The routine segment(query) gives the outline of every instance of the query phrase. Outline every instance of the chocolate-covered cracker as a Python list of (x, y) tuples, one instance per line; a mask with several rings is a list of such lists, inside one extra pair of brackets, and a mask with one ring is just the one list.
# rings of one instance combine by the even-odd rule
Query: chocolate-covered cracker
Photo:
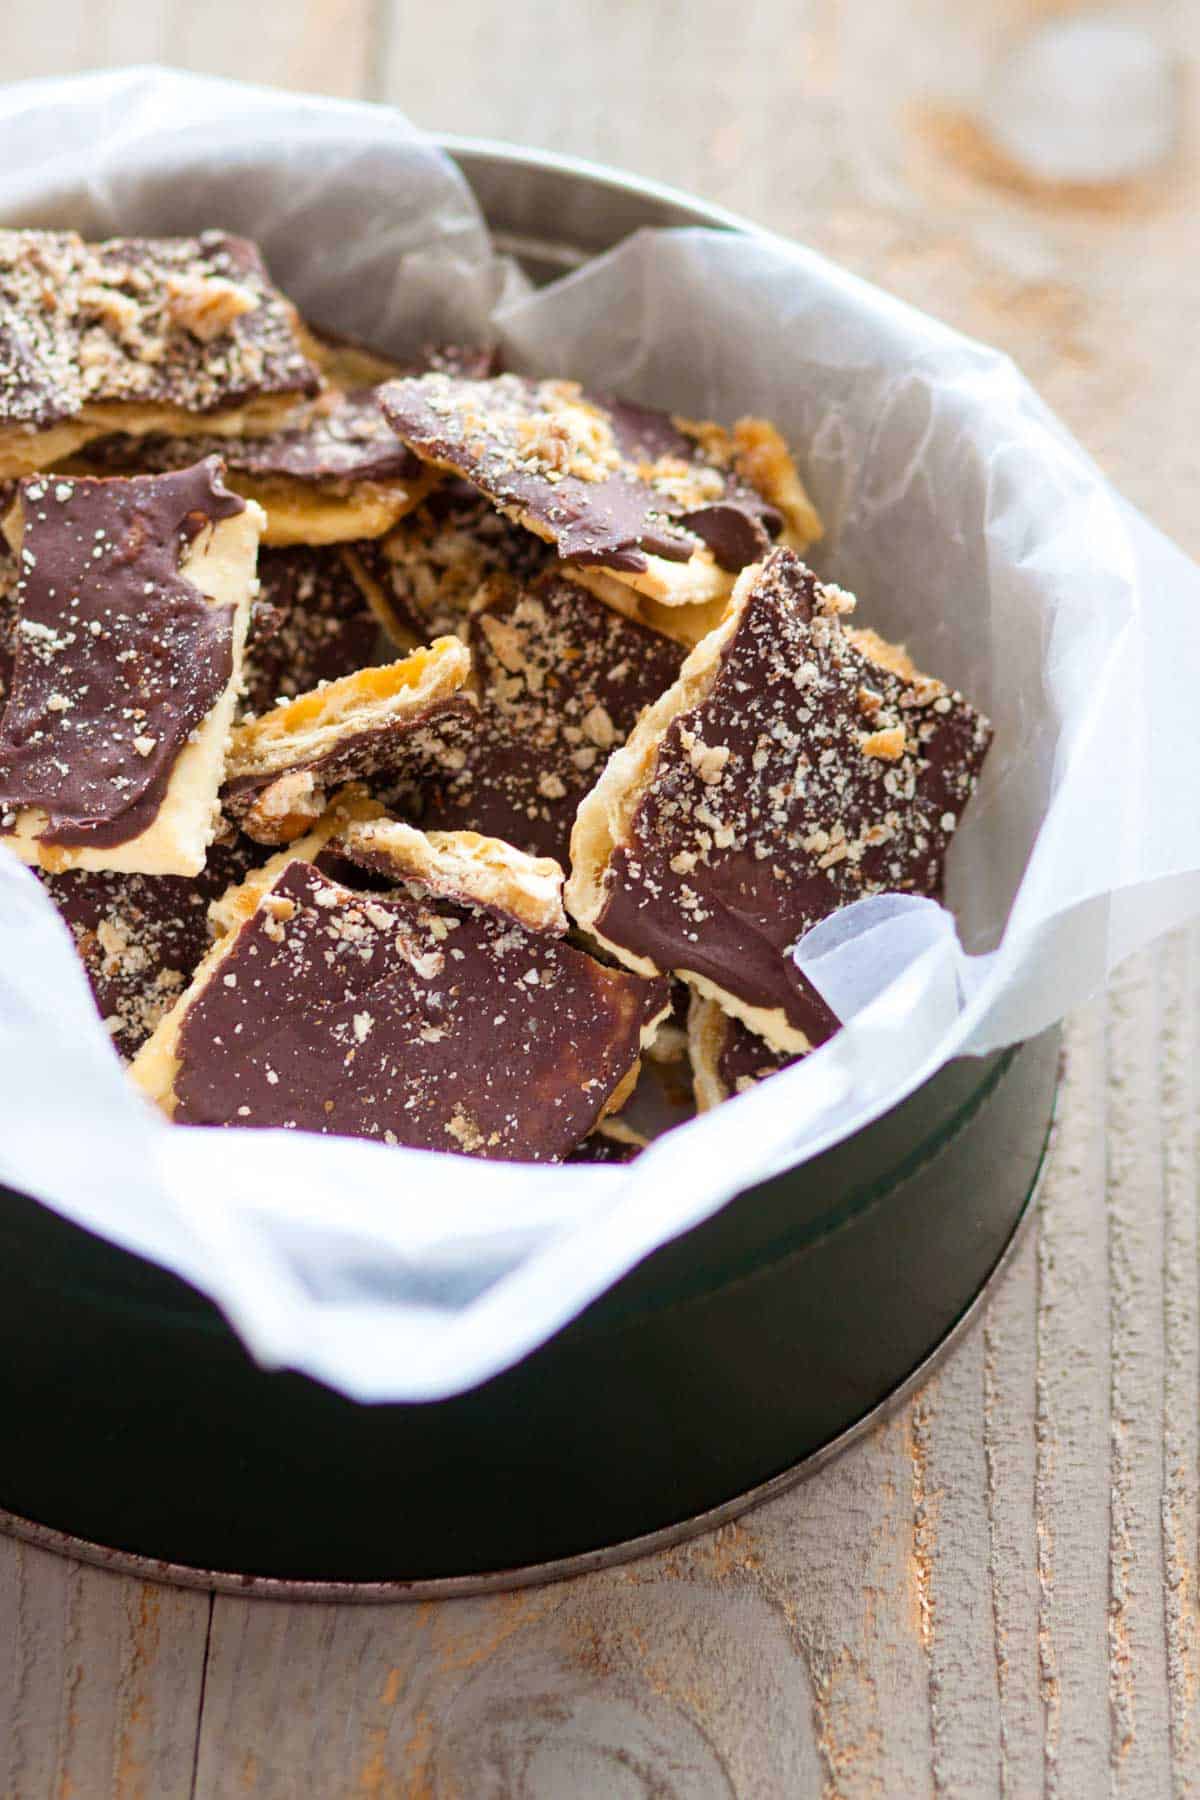
[(73, 232), (0, 230), (0, 476), (22, 475), (68, 457), (90, 439), (112, 432), (268, 431), (282, 422), (298, 401), (319, 391), (320, 375), (302, 351), (294, 308), (272, 285), (254, 244), (215, 230), (196, 238), (120, 239), (89, 245)]
[(365, 668), (309, 692), (235, 728), (229, 752), (223, 801), (226, 814), (251, 836), (264, 843), (284, 843), (308, 830), (324, 811), (333, 791), (347, 781), (365, 780), (382, 769), (395, 772), (402, 766), (408, 741), (419, 737), (421, 765), (429, 755), (434, 733), (451, 729), (464, 710), (474, 710), (475, 702), (465, 685), (470, 674), (470, 653), (458, 639), (446, 637), (389, 665)]
[(279, 1127), (347, 1135), (502, 1160), (558, 1161), (578, 1144), (633, 1081), (656, 985), (602, 965), (567, 941), (554, 867), (469, 834), (428, 837), (391, 822), (352, 833), (343, 847), (349, 858), (384, 864), (395, 883), (386, 893), (362, 893), (306, 862), (289, 860), (250, 916), (220, 942), (134, 1064), (134, 1077), (177, 1121), (222, 1126)]
[(419, 816), (427, 829), (468, 828), (507, 840), (525, 850), (566, 862), (578, 802), (593, 784), (611, 751), (625, 740), (640, 715), (674, 681), (684, 654), (677, 644), (610, 611), (572, 582), (551, 574), (527, 585), (494, 580), (480, 592), (465, 624), (480, 704), (440, 768), (434, 756), (419, 773)]
[[(297, 861), (311, 862), (322, 872), (357, 886), (379, 885), (358, 864), (351, 879), (348, 860), (336, 847), (349, 824), (376, 819), (382, 815), (384, 808), (356, 784), (350, 784), (336, 794), (326, 810), (307, 833), (285, 845), (260, 866), (230, 878), (234, 882), (215, 895), (207, 910), (214, 937), (233, 929), (252, 914), (260, 900), (289, 863)], [(256, 846), (256, 855), (261, 855), (261, 847)], [(239, 837), (239, 844), (249, 841)]]
[(328, 393), (315, 402), (302, 419), (268, 434), (227, 440), (214, 435), (109, 437), (90, 445), (70, 466), (100, 472), (159, 471), (183, 467), (208, 454), (223, 454), (230, 487), (263, 506), (268, 519), (263, 541), (271, 546), (322, 545), (375, 537), (392, 528), (432, 487), (436, 478), (394, 433), (379, 408), (377, 389), (369, 388), (346, 394)]
[(618, 1130), (620, 1122), (605, 1120), (564, 1159), (570, 1164), (623, 1165), (635, 1160), (646, 1146), (645, 1141), (632, 1131), (627, 1134)]
[(378, 618), (399, 645), (413, 646), (464, 628), (472, 601), (487, 578), (499, 576), (525, 582), (556, 566), (552, 547), (497, 511), (489, 500), (462, 480), (447, 480), (438, 487), (382, 541), (354, 545), (349, 554), (364, 590), (369, 592)]
[[(388, 383), (381, 392), (383, 409), (401, 437), (426, 460), (471, 482), (514, 520), (553, 544), (560, 558), (580, 568), (596, 568), (667, 604), (703, 603), (727, 594), (737, 571), (761, 557), (786, 527), (785, 511), (740, 475), (738, 430), (773, 431), (764, 421), (743, 422), (732, 436), (713, 424), (696, 424), (610, 397), (588, 395), (573, 381), (529, 379), (509, 374), (480, 382), (434, 374)], [(780, 440), (779, 447), (797, 489), (800, 485)], [(756, 467), (768, 468), (760, 453)]]
[(16, 649), (18, 567), (16, 557), (6, 543), (0, 538), (0, 712), (1, 714), (11, 682)]
[(306, 321), (301, 328), (307, 354), (320, 370), (327, 383), (342, 391), (376, 386), (390, 379), (433, 371), (439, 371), (471, 378), (483, 378), (497, 371), (497, 352), (487, 345), (430, 344), (422, 348), (416, 356), (398, 359), (363, 343)]
[(188, 470), (127, 480), (39, 477), (20, 483), (17, 521), (6, 521), (20, 545), (15, 658), (9, 692), (0, 723), (0, 839), (24, 861), (55, 871), (75, 867), (159, 874), (197, 874), (217, 821), (217, 798), (239, 683), (261, 513), (225, 488), (216, 458)]
[(714, 1001), (693, 994), (688, 1017), (688, 1051), (691, 1062), (696, 1110), (706, 1111), (799, 1060), (794, 1054), (775, 1049), (740, 1020), (729, 1015)]
[(244, 838), (211, 845), (204, 869), (195, 877), (72, 870), (55, 876), (39, 871), (39, 879), (71, 932), (101, 1016), (121, 1057), (132, 1058), (182, 992), (214, 937), (208, 907), (232, 883), (241, 881), (260, 850)]
[(793, 552), (780, 549), (742, 578), (726, 621), (687, 658), (676, 685), (649, 711), (580, 807), (573, 839), (568, 901), (573, 916), (631, 968), (674, 971), (784, 1051), (800, 1053), (829, 1037), (838, 1022), (789, 956), (790, 947), (820, 918), (866, 893), (898, 890), (940, 896), (946, 848), (976, 781), (990, 738), (990, 726), (964, 699), (930, 677), (904, 674), (864, 655), (843, 624), (850, 597), (821, 585)]
[(473, 598), (489, 576), (506, 576), (522, 582), (553, 570), (563, 573), (619, 614), (691, 649), (719, 623), (728, 605), (728, 594), (700, 604), (668, 605), (599, 570), (561, 563), (548, 543), (498, 511), (488, 499), (464, 481), (451, 479), (443, 482), (384, 539), (352, 546), (349, 552), (359, 578), (384, 626), (397, 642), (408, 646), (463, 627)]
[(281, 698), (292, 698), (373, 662), (379, 635), (379, 622), (343, 551), (339, 546), (297, 547), (260, 550), (258, 561), (259, 588), (252, 609), (243, 667), (243, 710), (257, 715), (267, 711)]

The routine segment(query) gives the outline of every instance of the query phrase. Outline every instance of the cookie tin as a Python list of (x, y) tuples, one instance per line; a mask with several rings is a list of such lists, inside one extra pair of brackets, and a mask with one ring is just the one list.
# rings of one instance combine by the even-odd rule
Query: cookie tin
[[(357, 1405), (303, 1375), (258, 1369), (212, 1304), (177, 1278), (65, 1221), (27, 1197), (0, 1189), (0, 1408), (10, 1452), (0, 1467), (0, 1528), (69, 1554), (153, 1578), (227, 1591), (334, 1599), (426, 1598), (552, 1579), (653, 1549), (722, 1522), (818, 1466), (918, 1381), (972, 1314), (1015, 1242), (1047, 1151), (1057, 1078), (1058, 1034), (1054, 1031), (986, 1058), (955, 1061), (874, 1125), (799, 1167), (739, 1195), (705, 1224), (654, 1252), (552, 1340), (515, 1367), (461, 1397), (426, 1405)], [(500, 241), (539, 280), (565, 271), (643, 225), (750, 226), (673, 191), (564, 158), (460, 139), (446, 139)]]

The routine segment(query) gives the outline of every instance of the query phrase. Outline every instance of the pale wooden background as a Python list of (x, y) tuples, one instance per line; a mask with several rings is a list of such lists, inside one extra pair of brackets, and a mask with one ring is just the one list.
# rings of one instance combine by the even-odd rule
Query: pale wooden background
[[(274, 1606), (184, 1594), (107, 1576), (0, 1540), (0, 1790), (12, 1796), (475, 1796), (962, 1795), (1162, 1796), (1200, 1791), (1200, 1621), (1197, 1596), (1198, 1424), (1197, 1062), (1200, 1049), (1200, 935), (1191, 932), (1141, 958), (1071, 1024), (1061, 1128), (1035, 1231), (978, 1328), (901, 1415), (800, 1490), (691, 1548), (553, 1589), (455, 1605), (364, 1609)], [(1128, 493), (1197, 554), (1200, 367), (1193, 348), (1200, 280), (1195, 84), (1200, 18), (1191, 0), (1128, 7), (1180, 52), (1183, 126), (1171, 166), (1134, 186), (1075, 194), (1034, 189), (997, 163), (970, 120), (977, 83), (1014, 36), (1057, 7), (1040, 0), (757, 0), (509, 0), (376, 1), (62, 0), (37, 8), (6, 0), (5, 78), (143, 59), (400, 103), (421, 123), (574, 151), (674, 181), (801, 237), (942, 316), (1009, 349)]]

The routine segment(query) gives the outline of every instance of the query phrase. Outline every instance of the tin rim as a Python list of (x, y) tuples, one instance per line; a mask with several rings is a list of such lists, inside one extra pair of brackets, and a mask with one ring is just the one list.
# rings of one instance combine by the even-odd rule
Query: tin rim
[(888, 1420), (937, 1369), (980, 1320), (988, 1298), (1010, 1268), (1031, 1229), (1055, 1135), (1058, 1087), (1056, 1082), (1051, 1115), (1037, 1171), (1010, 1236), (991, 1270), (951, 1328), (895, 1388), (838, 1436), (770, 1479), (708, 1510), (638, 1537), (545, 1562), (473, 1575), (381, 1581), (306, 1580), (209, 1570), (122, 1550), (83, 1539), (0, 1508), (0, 1533), (24, 1543), (113, 1573), (183, 1589), (264, 1600), (371, 1605), (470, 1598), (551, 1584), (645, 1558), (717, 1529), (785, 1493), (818, 1472), (875, 1427)]
[(493, 161), (566, 176), (644, 200), (655, 206), (690, 216), (695, 223), (745, 233), (775, 235), (745, 216), (711, 202), (701, 200), (685, 190), (626, 170), (569, 154), (521, 145), (510, 141), (470, 135), (435, 132), (432, 139), (458, 164)]

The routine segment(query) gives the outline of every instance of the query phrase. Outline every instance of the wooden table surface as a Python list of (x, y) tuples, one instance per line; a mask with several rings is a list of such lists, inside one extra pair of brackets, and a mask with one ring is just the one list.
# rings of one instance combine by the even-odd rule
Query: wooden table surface
[[(1140, 957), (1070, 1023), (1058, 1139), (1033, 1230), (979, 1325), (897, 1417), (794, 1492), (691, 1547), (550, 1589), (443, 1605), (353, 1608), (217, 1600), (115, 1577), (0, 1539), (0, 1791), (11, 1796), (500, 1796), (1100, 1795), (1159, 1796), (1200, 1791), (1200, 1618), (1197, 1579), (1200, 1310), (1197, 1225), (1197, 1071), (1200, 1049), (1200, 933), (1193, 930)], [(533, 0), (502, 8), (477, 0), (404, 1), (63, 0), (35, 9), (8, 4), (4, 78), (147, 60), (399, 103), (420, 123), (573, 151), (673, 181), (804, 239), (933, 312), (1008, 349), (1123, 488), (1192, 553), (1199, 553), (1200, 363), (1193, 351), (1200, 290), (1196, 80), (1200, 8), (1167, 0), (1126, 10), (1178, 54), (1180, 125), (1170, 162), (1139, 180), (1078, 190), (1039, 185), (999, 159), (974, 120), (978, 93), (1007, 49), (1045, 16), (1076, 9), (1032, 0), (761, 1)]]

